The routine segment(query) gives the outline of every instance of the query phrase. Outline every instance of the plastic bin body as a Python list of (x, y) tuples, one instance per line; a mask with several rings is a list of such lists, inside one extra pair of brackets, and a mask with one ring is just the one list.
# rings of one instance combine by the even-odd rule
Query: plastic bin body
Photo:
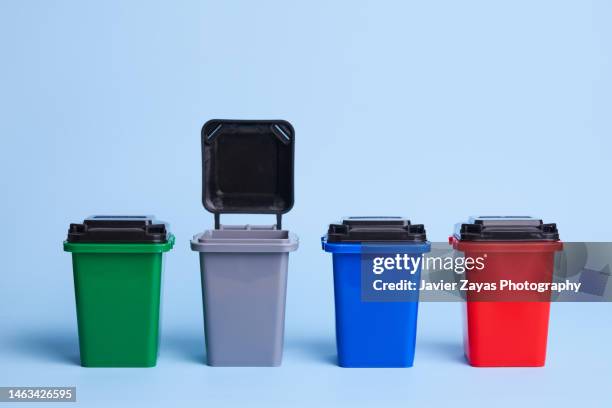
[(159, 337), (159, 315), (163, 253), (170, 250), (174, 244), (174, 237), (166, 229), (166, 224), (157, 222), (150, 216), (94, 216), (88, 218), (80, 224), (71, 224), (68, 233), (68, 238), (64, 243), (64, 250), (72, 253), (72, 259), (81, 363), (85, 367), (152, 367), (156, 365)]
[[(333, 261), (336, 331), (338, 365), (342, 367), (412, 367), (414, 360), (417, 326), (418, 302), (362, 302), (361, 297), (361, 253), (362, 245), (358, 243), (328, 243), (324, 237), (323, 244), (325, 251), (332, 253)], [(417, 256), (428, 250), (423, 244), (409, 244), (404, 247), (405, 252)], [(414, 278), (419, 281), (420, 269)]]
[(211, 230), (195, 236), (191, 244), (193, 250), (200, 252), (200, 258), (207, 358), (207, 363), (212, 366), (279, 366), (282, 360), (287, 279), (289, 252), (298, 249), (298, 239), (294, 234), (269, 227), (233, 226), (227, 229)]
[[(550, 307), (550, 293), (505, 295), (500, 292), (492, 292), (498, 300), (468, 293), (465, 309), (464, 328), (464, 347), (466, 358), (473, 367), (540, 367), (545, 365)], [(455, 237), (451, 237), (451, 243), (454, 248), (464, 253), (465, 257), (486, 257), (485, 268), (481, 271), (467, 271), (467, 281), (490, 282), (498, 282), (502, 279), (510, 279), (516, 282), (552, 282), (554, 263), (554, 253), (562, 249), (562, 243), (558, 241), (540, 241), (522, 242), (500, 241), (478, 242), (461, 241)]]
[[(233, 120), (213, 119), (204, 124), (201, 134), (202, 156), (202, 203), (205, 209), (214, 214), (216, 228), (196, 235), (191, 242), (191, 250), (199, 251), (204, 311), (207, 363), (212, 366), (279, 366), (282, 358), (288, 263), (288, 253), (298, 248), (298, 237), (282, 228), (282, 215), (290, 211), (294, 203), (294, 153), (295, 133), (291, 124), (283, 120)], [(276, 226), (222, 226), (220, 219), (222, 214), (275, 214)]]
[(171, 249), (174, 243), (174, 237), (168, 233), (166, 242), (156, 243), (108, 243), (64, 242), (64, 250), (72, 253), (72, 258), (81, 364), (86, 367), (151, 367), (156, 365), (158, 350), (160, 303), (160, 298), (163, 264), (163, 253)]

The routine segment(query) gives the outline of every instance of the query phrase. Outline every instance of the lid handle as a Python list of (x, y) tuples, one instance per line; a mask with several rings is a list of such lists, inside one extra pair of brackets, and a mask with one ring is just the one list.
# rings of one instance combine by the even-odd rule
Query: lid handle
[[(215, 226), (213, 227), (217, 230), (221, 229), (220, 217), (220, 213), (214, 213), (214, 220)], [(281, 231), (282, 227), (282, 214), (276, 214), (276, 229)]]

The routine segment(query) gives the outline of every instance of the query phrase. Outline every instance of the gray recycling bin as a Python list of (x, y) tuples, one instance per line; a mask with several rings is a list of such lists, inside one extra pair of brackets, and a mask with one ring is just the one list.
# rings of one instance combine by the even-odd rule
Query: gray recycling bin
[[(195, 235), (191, 243), (192, 250), (199, 252), (202, 283), (207, 361), (210, 366), (280, 366), (282, 359), (289, 252), (297, 250), (299, 242), (296, 235), (281, 228), (282, 214), (288, 212), (293, 205), (293, 182), (294, 130), (286, 121), (243, 121), (213, 120), (206, 123), (202, 130), (203, 164), (203, 206), (215, 215), (215, 228)], [(277, 224), (270, 226), (238, 225), (221, 225), (219, 216), (224, 213), (276, 214)]]

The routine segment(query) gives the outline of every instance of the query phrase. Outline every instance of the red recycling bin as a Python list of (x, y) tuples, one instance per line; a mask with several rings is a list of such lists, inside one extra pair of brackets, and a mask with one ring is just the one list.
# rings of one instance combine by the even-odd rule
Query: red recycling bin
[(463, 252), (466, 258), (482, 259), (482, 269), (471, 268), (466, 271), (466, 278), (469, 283), (496, 284), (487, 291), (478, 292), (473, 290), (467, 292), (464, 326), (464, 344), (467, 360), (474, 367), (537, 367), (545, 365), (551, 290), (535, 291), (511, 291), (501, 288), (501, 281), (521, 284), (525, 282), (536, 284), (552, 282), (555, 252), (563, 249), (555, 224), (545, 224), (540, 220), (528, 217), (478, 217), (470, 219), (468, 223), (459, 224), (456, 232), (449, 240), (454, 249)]

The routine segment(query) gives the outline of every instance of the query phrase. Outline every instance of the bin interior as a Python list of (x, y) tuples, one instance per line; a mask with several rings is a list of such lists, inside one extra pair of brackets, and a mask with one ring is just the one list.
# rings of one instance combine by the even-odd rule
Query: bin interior
[(210, 236), (211, 239), (288, 239), (288, 231), (284, 230), (263, 231), (253, 230), (249, 231), (223, 230), (212, 230)]
[(263, 241), (272, 241), (285, 240), (289, 239), (289, 232), (286, 230), (264, 229), (244, 227), (240, 229), (238, 226), (232, 226), (230, 229), (210, 230), (205, 231), (199, 239), (200, 242), (225, 241), (237, 242), (254, 241), (262, 242)]
[(231, 226), (221, 226), (221, 229), (207, 230), (199, 234), (195, 235), (191, 243), (192, 250), (201, 252), (291, 252), (297, 249), (299, 243), (297, 236), (286, 230), (277, 230), (275, 225), (265, 226), (237, 225)]

